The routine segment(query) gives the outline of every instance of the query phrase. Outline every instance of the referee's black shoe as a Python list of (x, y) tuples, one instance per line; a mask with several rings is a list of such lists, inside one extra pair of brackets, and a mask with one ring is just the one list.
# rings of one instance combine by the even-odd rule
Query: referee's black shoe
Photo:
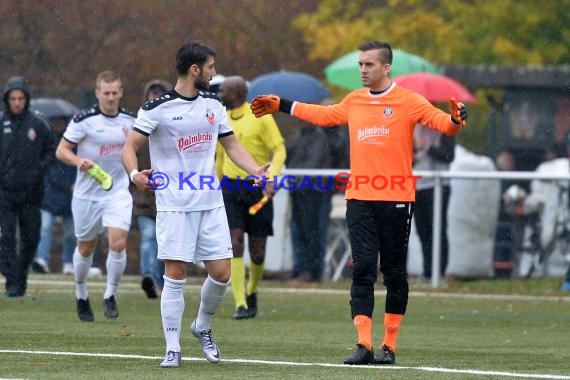
[(247, 308), (243, 306), (239, 306), (234, 313), (232, 317), (234, 319), (239, 320), (251, 318), (249, 312)]
[(374, 354), (372, 350), (369, 350), (364, 346), (360, 344), (357, 344), (357, 350), (352, 356), (348, 357), (344, 360), (344, 364), (353, 365), (363, 365), (372, 364), (374, 360)]
[(249, 295), (246, 294), (246, 301), (249, 318), (253, 318), (256, 316), (257, 312), (257, 293), (253, 293)]
[(395, 362), (395, 354), (393, 350), (388, 346), (386, 345), (382, 345), (382, 346), (379, 353), (374, 357), (374, 364), (386, 365), (387, 364), (394, 364)]

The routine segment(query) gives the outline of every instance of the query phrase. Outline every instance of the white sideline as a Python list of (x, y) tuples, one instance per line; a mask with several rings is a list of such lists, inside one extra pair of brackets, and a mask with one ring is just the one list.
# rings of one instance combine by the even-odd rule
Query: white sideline
[[(570, 376), (550, 374), (535, 374), (497, 371), (484, 371), (472, 369), (459, 369), (435, 367), (389, 366), (350, 366), (334, 363), (316, 363), (281, 361), (253, 360), (235, 358), (231, 359), (224, 358), (225, 362), (234, 363), (291, 366), (308, 366), (342, 368), (358, 368), (370, 370), (413, 370), (437, 373), (454, 373), (478, 376), (494, 376), (521, 378), (562, 379), (570, 380)], [(415, 292), (410, 292), (410, 297), (456, 298), (535, 301), (570, 302), (570, 297), (558, 296), (501, 295), (490, 294), (455, 293), (435, 292)], [(68, 352), (0, 349), (0, 353), (13, 354), (48, 355), (117, 358), (149, 360), (161, 360), (164, 358), (157, 356), (129, 355), (119, 354)], [(294, 293), (305, 294), (348, 295), (348, 290), (308, 288), (274, 288), (266, 287), (263, 292), (286, 294)], [(30, 279), (29, 284), (74, 287), (74, 281), (56, 280)], [(125, 282), (121, 284), (122, 291), (133, 292), (141, 292), (139, 282)], [(184, 357), (183, 361), (204, 361), (202, 357)], [(106, 283), (93, 281), (89, 286), (104, 287)], [(200, 289), (200, 285), (189, 285), (188, 288), (198, 290)], [(380, 296), (385, 295), (384, 291), (378, 290), (375, 295)], [(51, 289), (42, 289), (42, 292), (51, 293)]]
[[(493, 300), (532, 301), (570, 302), (570, 296), (539, 296), (527, 295), (505, 294), (486, 294), (464, 293), (455, 293), (424, 291), (410, 291), (409, 297), (444, 298), (457, 298), (470, 299)], [(336, 289), (306, 288), (280, 288), (264, 287), (263, 291), (268, 293), (289, 294), (295, 294), (338, 295), (349, 296), (349, 289), (344, 290)], [(73, 281), (29, 279), (27, 283), (36, 285), (75, 286)], [(122, 282), (120, 286), (121, 291), (135, 289), (139, 292), (142, 292), (139, 282)], [(89, 287), (99, 287), (104, 288), (107, 283), (98, 281), (90, 281)], [(186, 285), (185, 288), (192, 290), (197, 290), (201, 289), (201, 285)], [(375, 292), (375, 296), (384, 296), (386, 291), (378, 288)]]
[[(307, 366), (337, 368), (355, 368), (384, 371), (389, 370), (414, 370), (439, 373), (454, 373), (481, 376), (497, 376), (521, 378), (557, 379), (570, 380), (570, 376), (547, 374), (537, 374), (495, 371), (485, 371), (469, 369), (458, 369), (434, 367), (391, 366), (352, 366), (341, 364), (332, 363), (304, 362), (278, 361), (241, 359), (228, 359), (224, 358), (223, 362), (246, 364), (257, 364), (283, 366)], [(6, 350), (2, 349), (0, 353), (15, 354), (47, 355), (64, 356), (98, 357), (120, 359), (130, 359), (153, 360), (159, 361), (164, 357), (154, 356), (117, 354), (95, 353), (68, 352), (46, 351), (22, 350)], [(184, 357), (182, 361), (203, 361), (206, 359), (195, 357)]]

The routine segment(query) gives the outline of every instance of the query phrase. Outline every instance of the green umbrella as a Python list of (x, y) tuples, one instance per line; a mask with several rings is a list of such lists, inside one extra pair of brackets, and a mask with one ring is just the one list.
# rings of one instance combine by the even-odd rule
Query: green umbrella
[[(358, 60), (360, 51), (357, 50), (349, 53), (339, 58), (325, 68), (325, 76), (328, 83), (350, 90), (354, 90), (362, 87), (358, 64)], [(438, 73), (438, 69), (431, 63), (422, 57), (397, 49), (393, 49), (393, 60), (391, 68), (391, 77), (417, 72), (425, 72)]]

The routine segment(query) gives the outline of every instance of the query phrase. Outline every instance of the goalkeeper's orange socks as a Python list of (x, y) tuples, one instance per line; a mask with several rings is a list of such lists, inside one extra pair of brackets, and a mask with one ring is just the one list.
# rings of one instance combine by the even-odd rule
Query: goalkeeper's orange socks
[[(400, 325), (403, 319), (403, 314), (397, 314), (385, 313), (384, 320), (385, 337), (382, 344), (387, 346), (395, 352), (397, 337)], [(363, 315), (356, 315), (353, 320), (355, 326), (357, 330), (358, 338), (358, 343), (370, 350), (372, 349), (372, 320), (370, 317)]]
[(403, 319), (403, 314), (397, 314), (385, 313), (384, 320), (385, 337), (384, 338), (383, 345), (385, 345), (392, 349), (392, 351), (396, 351), (396, 342), (398, 333), (401, 323)]
[(372, 349), (372, 320), (370, 317), (363, 315), (356, 315), (353, 320), (355, 326), (357, 331), (358, 337), (358, 344), (363, 346), (370, 350)]
[(246, 307), (245, 290), (245, 271), (243, 259), (242, 257), (238, 258), (231, 258), (231, 284), (232, 292), (234, 297), (236, 309), (241, 306)]

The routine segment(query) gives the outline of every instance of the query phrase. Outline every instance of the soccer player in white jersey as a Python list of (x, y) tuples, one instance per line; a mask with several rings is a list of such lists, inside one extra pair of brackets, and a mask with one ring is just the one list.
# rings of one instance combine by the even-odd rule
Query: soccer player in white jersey
[[(78, 168), (72, 201), (72, 208), (77, 244), (73, 259), (78, 317), (81, 321), (92, 322), (94, 318), (89, 300), (86, 282), (93, 259), (93, 254), (97, 244), (97, 238), (102, 229), (107, 228), (109, 250), (106, 261), (107, 283), (103, 302), (105, 318), (115, 319), (119, 316), (116, 301), (116, 291), (126, 266), (126, 244), (131, 221), (132, 199), (128, 188), (129, 180), (122, 166), (121, 153), (135, 116), (118, 105), (123, 94), (122, 83), (118, 74), (112, 71), (104, 71), (96, 78), (96, 89), (97, 105), (76, 115), (70, 123), (56, 151), (56, 157), (64, 163)], [(98, 165), (111, 176), (113, 181), (110, 189), (106, 190), (87, 172)]]
[[(165, 261), (164, 286), (161, 297), (161, 315), (166, 344), (166, 357), (160, 367), (179, 367), (181, 359), (180, 335), (184, 307), (183, 287), (186, 282), (186, 262), (203, 262), (208, 273), (201, 290), (201, 299), (197, 317), (190, 326), (191, 333), (199, 340), (204, 357), (211, 363), (220, 362), (220, 353), (212, 335), (210, 324), (212, 318), (222, 301), (230, 280), (230, 261), (233, 255), (229, 229), (220, 184), (215, 173), (215, 144), (219, 140), (232, 161), (257, 178), (256, 184), (266, 175), (269, 164), (260, 167), (253, 158), (237, 140), (227, 120), (225, 108), (215, 95), (207, 91), (209, 82), (215, 74), (214, 59), (216, 52), (213, 48), (199, 41), (192, 41), (180, 47), (176, 59), (178, 78), (174, 89), (148, 102), (139, 110), (137, 118), (123, 150), (123, 163), (131, 179), (139, 189), (146, 191), (156, 189), (158, 258)], [(138, 172), (136, 152), (149, 138), (152, 167)]]

